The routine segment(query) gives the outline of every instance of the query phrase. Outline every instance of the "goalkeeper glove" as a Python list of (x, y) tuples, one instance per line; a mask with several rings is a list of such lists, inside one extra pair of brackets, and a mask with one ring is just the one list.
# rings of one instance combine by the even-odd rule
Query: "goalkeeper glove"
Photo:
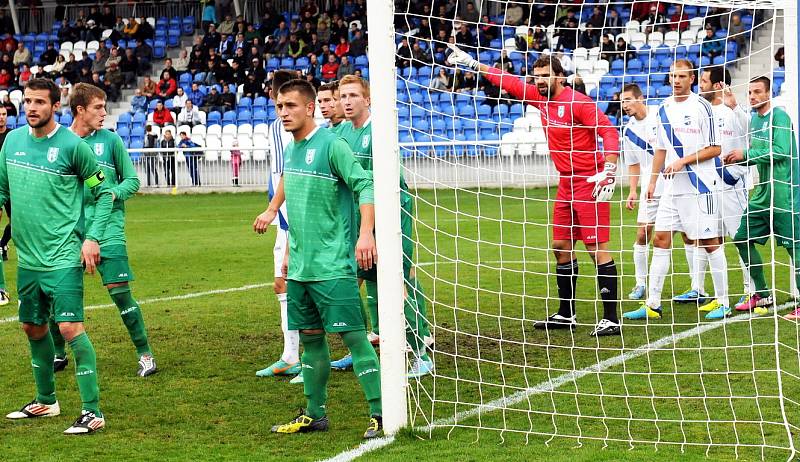
[(477, 71), (480, 63), (476, 60), (468, 53), (463, 51), (454, 44), (448, 44), (448, 46), (452, 52), (448, 57), (447, 60), (451, 65), (460, 65), (471, 69)]
[(586, 182), (595, 183), (593, 194), (597, 201), (605, 202), (610, 200), (613, 196), (616, 180), (616, 173), (617, 167), (615, 163), (610, 162), (606, 162), (603, 170), (588, 178)]

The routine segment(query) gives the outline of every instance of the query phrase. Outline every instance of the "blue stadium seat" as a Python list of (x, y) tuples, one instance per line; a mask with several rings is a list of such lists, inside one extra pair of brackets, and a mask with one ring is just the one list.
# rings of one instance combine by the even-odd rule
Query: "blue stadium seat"
[(69, 127), (72, 123), (73, 121), (73, 117), (71, 113), (66, 113), (64, 114), (63, 114), (59, 122), (63, 126)]
[[(239, 124), (247, 123), (251, 123), (252, 119), (252, 114), (250, 110), (244, 109), (240, 109), (238, 112), (236, 119)], [(223, 121), (224, 123), (224, 118)]]
[(257, 108), (254, 112), (252, 117), (252, 121), (253, 125), (255, 125), (261, 123), (267, 123), (268, 115), (267, 111), (263, 109), (259, 109)]
[(253, 103), (253, 108), (255, 109), (262, 108), (262, 109), (266, 108), (267, 104), (268, 101), (266, 97), (260, 96), (256, 98), (255, 99)]
[(192, 76), (189, 72), (185, 72), (179, 76), (179, 84), (182, 85), (190, 85), (192, 80)]
[(368, 61), (368, 57), (365, 55), (362, 55), (355, 57), (354, 63), (354, 67), (357, 69), (364, 68), (362, 67), (367, 67), (369, 63)]
[(515, 119), (524, 115), (524, 107), (523, 105), (519, 103), (514, 103), (509, 109), (510, 118)]
[(670, 86), (666, 85), (663, 86), (659, 87), (658, 87), (656, 91), (656, 96), (660, 98), (665, 98), (669, 97), (672, 93), (672, 90)]
[(118, 127), (122, 124), (126, 126), (130, 125), (132, 120), (132, 116), (130, 113), (126, 112), (119, 115), (117, 122)]
[(129, 137), (130, 135), (130, 129), (128, 125), (126, 124), (122, 124), (124, 125), (118, 125), (116, 131), (119, 136), (124, 138), (125, 137)]
[(17, 122), (17, 117), (12, 115), (8, 115), (10, 116), (7, 116), (7, 126), (10, 128), (16, 128), (17, 126), (18, 120)]
[(156, 39), (153, 46), (153, 57), (157, 59), (162, 59), (166, 57), (166, 52), (167, 42), (162, 39)]
[(304, 56), (297, 58), (297, 59), (294, 64), (294, 69), (297, 70), (302, 71), (306, 69), (307, 69), (310, 63), (309, 58), (305, 56)]
[(190, 36), (194, 34), (195, 25), (195, 21), (193, 16), (185, 16), (181, 21), (181, 28), (183, 35)]
[(180, 41), (181, 31), (180, 26), (176, 27), (172, 27), (168, 30), (167, 45), (171, 48), (177, 47)]
[(232, 111), (227, 111), (223, 114), (222, 119), (222, 125), (223, 127), (227, 125), (236, 124), (237, 122), (237, 114), (236, 112), (231, 110)]
[(286, 69), (293, 69), (295, 63), (293, 58), (289, 57), (284, 57), (280, 62), (280, 67)]
[(208, 113), (207, 118), (207, 125), (220, 125), (222, 116), (218, 111), (212, 111)]
[(401, 135), (399, 141), (402, 144), (408, 144), (405, 146), (401, 146), (400, 149), (401, 156), (405, 159), (412, 158), (414, 154), (414, 149), (412, 144), (414, 140), (410, 134), (406, 133)]
[(494, 107), (492, 114), (492, 118), (495, 122), (499, 122), (501, 120), (509, 120), (509, 109), (507, 105), (503, 104), (499, 104)]
[(270, 57), (272, 58), (269, 58), (266, 64), (266, 69), (267, 71), (271, 71), (279, 69), (281, 66), (281, 61), (279, 58), (275, 57)]
[(239, 110), (245, 109), (249, 110), (253, 105), (252, 102), (252, 98), (248, 97), (241, 97), (239, 101), (237, 106)]
[(623, 75), (625, 71), (625, 64), (623, 60), (619, 59), (612, 61), (610, 71), (611, 75)]
[(197, 72), (194, 77), (194, 82), (200, 83), (205, 79), (206, 75), (206, 73), (204, 72)]

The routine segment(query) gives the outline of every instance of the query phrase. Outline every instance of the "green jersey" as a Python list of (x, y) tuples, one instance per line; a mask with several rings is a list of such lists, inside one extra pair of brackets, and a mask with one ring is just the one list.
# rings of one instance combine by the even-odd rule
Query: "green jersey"
[(361, 204), (373, 204), (373, 183), (371, 174), (362, 168), (345, 142), (330, 130), (316, 127), (304, 140), (290, 142), (285, 152), (283, 177), (289, 223), (289, 246), (290, 252), (288, 279), (298, 281), (321, 281), (356, 276), (356, 263), (353, 244), (357, 239), (359, 229), (355, 217), (356, 205), (353, 198), (355, 193)]
[[(362, 127), (356, 128), (351, 121), (347, 121), (343, 122), (337, 126), (337, 132), (341, 137), (345, 139), (352, 150), (356, 158), (364, 169), (369, 171), (373, 171), (373, 155), (371, 129), (371, 120), (369, 117)], [(408, 190), (401, 167), (400, 174), (400, 180), (401, 190)]]
[[(112, 196), (105, 184), (103, 174), (98, 165), (93, 152), (82, 139), (67, 129), (59, 126), (46, 137), (36, 138), (29, 132), (30, 128), (26, 126), (12, 131), (7, 137), (0, 151), (0, 206), (10, 199), (15, 206), (11, 219), (13, 239), (17, 247), (19, 267), (30, 270), (48, 271), (81, 266), (80, 255), (83, 239), (89, 239), (99, 242), (104, 234), (112, 206)], [(88, 230), (84, 231), (83, 199), (85, 183), (89, 188), (89, 192), (96, 202), (94, 219)]]
[(328, 129), (332, 132), (338, 134), (339, 134), (341, 130), (344, 123), (345, 122), (338, 122), (340, 123), (336, 124), (329, 123)]
[[(750, 127), (750, 146), (744, 153), (746, 165), (755, 165), (759, 174), (759, 182), (748, 204), (748, 212), (768, 211), (772, 206), (778, 211), (798, 213), (800, 204), (800, 189), (798, 153), (790, 117), (782, 109), (774, 107), (763, 116), (757, 113), (753, 115)], [(774, 198), (770, 197), (774, 190)]]
[[(125, 244), (125, 207), (124, 202), (138, 191), (140, 185), (140, 181), (129, 155), (120, 137), (115, 133), (105, 129), (100, 129), (83, 138), (94, 152), (96, 160), (104, 174), (107, 186), (115, 197), (110, 218), (104, 234), (99, 242), (102, 247)], [(94, 219), (96, 202), (93, 196), (87, 192), (84, 196), (85, 213), (87, 222), (91, 223)]]

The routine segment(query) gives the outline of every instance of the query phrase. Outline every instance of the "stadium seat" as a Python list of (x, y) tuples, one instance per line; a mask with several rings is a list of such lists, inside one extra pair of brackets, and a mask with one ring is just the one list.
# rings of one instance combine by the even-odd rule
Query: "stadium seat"
[(238, 131), (238, 126), (235, 124), (230, 124), (226, 125), (223, 125), (222, 128), (222, 132), (221, 132), (224, 136), (225, 134), (232, 135), (236, 135)]
[(258, 109), (253, 113), (252, 120), (252, 124), (257, 125), (266, 125), (269, 119), (267, 111), (262, 109)]
[(294, 63), (295, 65), (294, 59), (290, 57), (284, 57), (280, 62), (280, 67), (284, 69), (290, 69), (294, 68)]
[(199, 136), (204, 138), (206, 136), (207, 130), (206, 126), (202, 125), (195, 125), (191, 128), (191, 132), (192, 136)]
[(122, 124), (126, 126), (130, 125), (132, 120), (132, 116), (129, 112), (125, 112), (121, 114), (120, 114), (117, 121), (117, 125), (119, 128), (120, 124)]
[(247, 134), (252, 136), (253, 134), (253, 130), (254, 130), (252, 125), (247, 123), (246, 123), (238, 125), (237, 135)]
[(66, 113), (61, 116), (60, 123), (63, 126), (69, 127), (72, 123), (73, 122), (73, 118), (71, 114), (70, 113)]
[(212, 135), (208, 134), (205, 140), (207, 149), (204, 153), (204, 160), (213, 162), (219, 159), (220, 152), (218, 149), (222, 147), (222, 143), (220, 137), (216, 135)]
[(263, 109), (267, 107), (268, 103), (268, 99), (262, 96), (258, 96), (253, 102), (253, 106), (254, 110), (261, 108)]
[(243, 133), (245, 134), (239, 133), (236, 138), (241, 149), (241, 157), (244, 162), (250, 159), (252, 155), (252, 149), (254, 145), (251, 134)]
[(221, 124), (222, 115), (217, 111), (211, 111), (207, 116), (207, 125), (211, 126), (212, 125), (217, 125)]
[[(266, 135), (262, 133), (256, 132), (253, 136), (253, 145), (259, 148), (268, 146), (268, 139)], [(252, 159), (256, 161), (263, 161), (267, 159), (267, 149), (257, 149), (252, 152)]]
[(181, 21), (181, 28), (182, 34), (186, 36), (190, 36), (194, 34), (195, 26), (195, 21), (193, 16), (185, 16)]
[[(247, 123), (249, 124), (252, 120), (252, 112), (249, 110), (239, 110), (238, 113), (236, 117), (236, 121), (240, 123)], [(225, 121), (224, 117), (223, 119), (223, 123)], [(234, 111), (230, 111), (228, 112), (232, 112)]]
[(222, 126), (217, 124), (218, 125), (212, 125), (207, 127), (206, 136), (214, 136), (221, 137), (222, 131)]
[(129, 137), (130, 135), (130, 129), (128, 125), (123, 125), (119, 126), (119, 124), (116, 130), (116, 131), (119, 136), (124, 138), (125, 137)]

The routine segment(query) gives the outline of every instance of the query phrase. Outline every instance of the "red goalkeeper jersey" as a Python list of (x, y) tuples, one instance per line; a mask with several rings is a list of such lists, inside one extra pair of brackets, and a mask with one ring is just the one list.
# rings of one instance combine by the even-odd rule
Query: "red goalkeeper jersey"
[(541, 113), (541, 118), (548, 142), (551, 157), (560, 175), (592, 175), (601, 169), (606, 156), (598, 150), (597, 137), (602, 138), (604, 151), (609, 154), (619, 154), (619, 134), (606, 115), (598, 109), (597, 104), (589, 97), (566, 87), (557, 98), (550, 100), (540, 94), (536, 86), (532, 84), (527, 84), (516, 75), (506, 73), (496, 68), (490, 68), (484, 77), (493, 84), (501, 88), (514, 97), (537, 108)]

